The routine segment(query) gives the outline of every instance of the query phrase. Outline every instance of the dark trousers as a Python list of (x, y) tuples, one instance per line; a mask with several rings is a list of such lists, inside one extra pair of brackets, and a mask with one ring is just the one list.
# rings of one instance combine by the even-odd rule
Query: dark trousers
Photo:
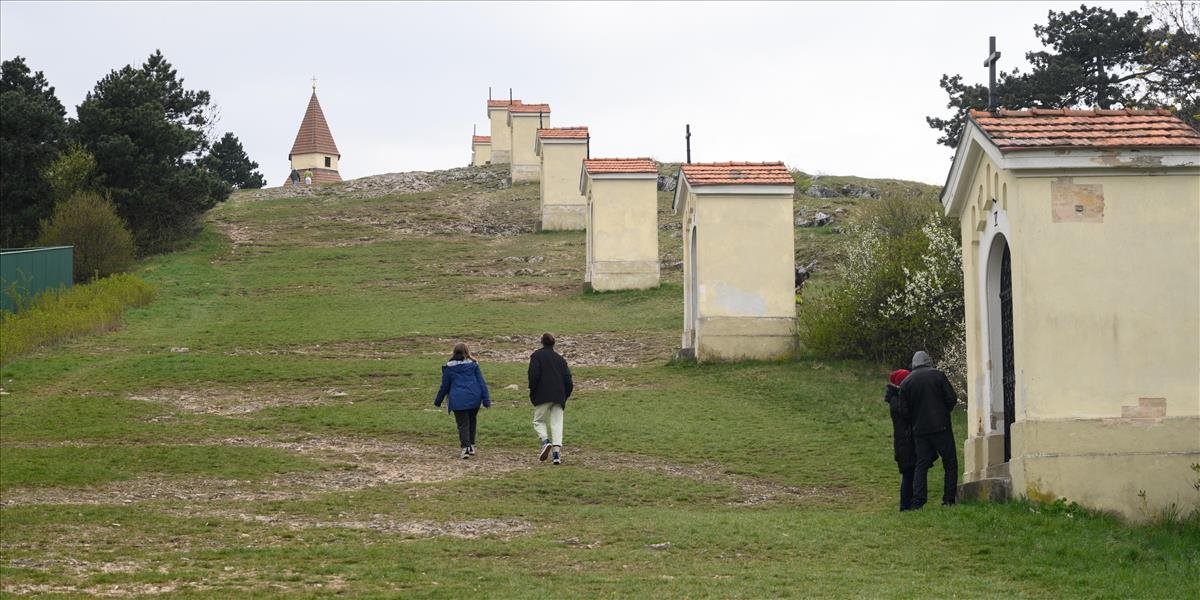
[(944, 473), (944, 487), (942, 504), (954, 504), (956, 499), (958, 474), (957, 456), (954, 437), (951, 428), (943, 431), (934, 433), (914, 436), (916, 455), (913, 489), (912, 508), (920, 509), (927, 502), (927, 474), (936, 456), (942, 458)]
[(914, 479), (914, 467), (909, 468), (901, 471), (900, 498), (900, 511), (912, 510), (912, 506)]
[(477, 415), (479, 410), (477, 407), (476, 409), (458, 410), (453, 411), (455, 417), (460, 443), (460, 447), (464, 448), (475, 445)]

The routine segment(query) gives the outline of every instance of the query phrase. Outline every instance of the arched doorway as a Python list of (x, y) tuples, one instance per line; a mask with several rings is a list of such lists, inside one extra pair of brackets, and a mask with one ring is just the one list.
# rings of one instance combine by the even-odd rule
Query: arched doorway
[(1004, 463), (1012, 459), (1011, 431), (1015, 418), (1015, 392), (1016, 386), (1013, 323), (1013, 308), (1011, 254), (1010, 248), (1004, 235), (999, 234), (993, 239), (988, 256), (987, 287), (988, 340), (989, 390), (989, 409), (993, 431), (1002, 428), (1003, 433)]

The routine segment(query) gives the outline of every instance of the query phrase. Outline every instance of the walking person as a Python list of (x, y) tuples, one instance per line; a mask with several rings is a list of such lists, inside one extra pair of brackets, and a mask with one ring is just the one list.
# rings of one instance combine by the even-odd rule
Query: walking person
[(530, 399), (534, 407), (533, 425), (541, 443), (539, 460), (544, 461), (550, 456), (554, 465), (561, 465), (561, 454), (564, 414), (566, 402), (573, 390), (573, 383), (567, 361), (553, 349), (556, 341), (552, 334), (544, 333), (541, 338), (542, 348), (532, 353), (528, 370), (528, 376)]
[(313, 178), (313, 174), (311, 170), (306, 170), (304, 175), (305, 185), (310, 186), (312, 185)]
[(433, 405), (439, 408), (448, 395), (448, 411), (453, 413), (456, 422), (461, 450), (461, 459), (467, 459), (475, 454), (477, 415), (481, 405), (485, 408), (491, 408), (490, 394), (478, 363), (466, 344), (459, 342), (453, 348), (452, 358), (442, 367), (442, 382)]
[(927, 501), (927, 474), (934, 460), (940, 456), (943, 462), (944, 475), (943, 506), (954, 505), (956, 500), (958, 471), (956, 445), (951, 425), (950, 415), (957, 402), (955, 391), (943, 372), (932, 367), (929, 355), (924, 351), (919, 351), (914, 354), (911, 365), (912, 371), (900, 384), (899, 397), (911, 420), (916, 457), (914, 472), (912, 509), (921, 509)]
[(912, 510), (914, 466), (916, 461), (911, 419), (905, 406), (900, 402), (899, 394), (900, 385), (910, 372), (906, 369), (899, 369), (891, 372), (885, 390), (884, 401), (888, 404), (893, 427), (893, 437), (894, 459), (901, 475), (900, 494), (900, 511)]

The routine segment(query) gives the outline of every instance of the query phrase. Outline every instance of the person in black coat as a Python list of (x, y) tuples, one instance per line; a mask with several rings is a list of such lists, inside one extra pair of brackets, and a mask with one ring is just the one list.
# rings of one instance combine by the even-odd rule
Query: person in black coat
[(528, 371), (529, 393), (531, 402), (534, 406), (533, 425), (541, 443), (538, 460), (544, 461), (552, 455), (554, 465), (561, 465), (562, 427), (566, 402), (573, 390), (573, 381), (566, 360), (552, 349), (556, 341), (552, 334), (544, 333), (541, 338), (542, 348), (531, 354)]
[(927, 501), (927, 473), (935, 459), (940, 456), (943, 461), (944, 476), (943, 505), (954, 505), (956, 500), (958, 471), (956, 446), (949, 415), (958, 402), (955, 391), (944, 373), (931, 366), (929, 356), (924, 350), (914, 353), (911, 372), (899, 387), (899, 399), (911, 422), (916, 455), (914, 475), (912, 509), (921, 509)]
[(893, 438), (894, 458), (901, 475), (900, 496), (900, 511), (911, 510), (913, 491), (913, 479), (915, 463), (915, 448), (912, 432), (912, 424), (905, 409), (899, 398), (900, 385), (910, 372), (906, 369), (898, 369), (891, 373), (885, 389), (884, 401), (888, 404), (893, 427)]

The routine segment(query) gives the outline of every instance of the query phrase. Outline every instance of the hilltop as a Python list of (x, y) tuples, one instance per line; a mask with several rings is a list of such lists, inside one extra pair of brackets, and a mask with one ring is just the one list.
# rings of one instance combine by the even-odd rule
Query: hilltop
[[(1196, 533), (1133, 527), (1068, 506), (974, 505), (896, 513), (890, 422), (881, 399), (885, 367), (804, 356), (791, 361), (702, 366), (671, 362), (682, 322), (678, 221), (670, 212), (670, 191), (658, 194), (664, 285), (653, 290), (596, 294), (582, 292), (583, 232), (536, 232), (538, 184), (509, 185), (501, 167), (377, 176), (309, 190), (241, 191), (210, 213), (205, 233), (186, 250), (145, 260), (137, 273), (158, 288), (158, 301), (129, 312), (121, 330), (73, 341), (6, 364), (0, 408), (0, 572), (4, 594), (296, 597), (528, 597), (533, 584), (545, 595), (568, 597), (954, 596), (999, 593), (1006, 596), (1195, 596)], [(526, 386), (526, 357), (546, 329), (557, 333), (578, 385), (567, 410), (563, 467), (538, 463)], [(472, 345), (492, 392), (493, 408), (480, 414), (479, 455), (459, 461), (452, 419), (432, 405), (442, 365), (457, 340)], [(796, 213), (827, 208), (837, 216), (832, 226), (798, 227), (798, 252), (835, 253), (837, 224), (878, 199), (800, 197)], [(909, 184), (821, 177), (818, 184), (873, 186), (881, 195), (929, 191)]]

